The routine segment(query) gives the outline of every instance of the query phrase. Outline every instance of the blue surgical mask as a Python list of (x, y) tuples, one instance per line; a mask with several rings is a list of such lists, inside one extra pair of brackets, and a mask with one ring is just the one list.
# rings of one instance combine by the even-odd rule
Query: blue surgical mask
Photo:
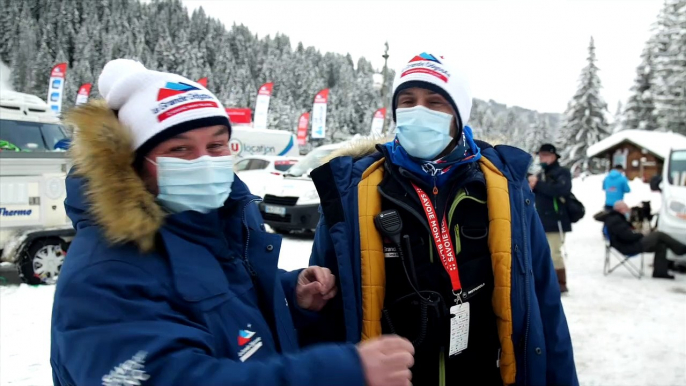
[(204, 213), (222, 207), (230, 194), (234, 176), (232, 156), (223, 156), (217, 157), (203, 156), (193, 160), (187, 160), (169, 157), (158, 157), (157, 162), (147, 159), (157, 166), (157, 176), (159, 191), (157, 199), (162, 206), (174, 213), (186, 211), (194, 211)]
[(397, 108), (396, 113), (397, 138), (400, 144), (409, 155), (416, 158), (424, 160), (433, 160), (450, 144), (453, 139), (450, 135), (451, 124), (453, 116), (450, 114), (432, 110), (420, 105), (410, 108)]

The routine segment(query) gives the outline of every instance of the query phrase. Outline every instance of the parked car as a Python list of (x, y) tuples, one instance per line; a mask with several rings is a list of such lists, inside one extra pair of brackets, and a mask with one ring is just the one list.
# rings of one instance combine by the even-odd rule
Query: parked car
[(298, 162), (301, 157), (285, 156), (247, 156), (249, 157), (240, 158), (236, 163), (234, 167), (235, 172), (241, 175), (245, 173), (258, 171), (271, 173), (271, 174), (280, 176)]
[(302, 157), (286, 156), (249, 156), (244, 158), (240, 158), (235, 164), (234, 169), (239, 178), (248, 186), (252, 194), (259, 196), (263, 196), (267, 186), (280, 183), (283, 178), (283, 174), (293, 166)]
[(320, 201), (316, 188), (309, 174), (313, 169), (321, 165), (323, 159), (335, 150), (345, 145), (346, 142), (321, 146), (313, 150), (286, 172), (283, 177), (274, 183), (267, 184), (263, 202), (259, 204), (259, 208), (265, 222), (277, 233), (287, 233), (293, 230), (314, 230), (319, 220), (319, 214), (318, 209)]

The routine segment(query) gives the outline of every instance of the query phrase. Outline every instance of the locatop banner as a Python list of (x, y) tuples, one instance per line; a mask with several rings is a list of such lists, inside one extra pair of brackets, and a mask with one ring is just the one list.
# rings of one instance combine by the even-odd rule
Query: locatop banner
[(324, 89), (319, 92), (315, 97), (312, 114), (312, 131), (311, 138), (318, 139), (325, 138), (326, 128), (326, 118), (329, 89)]
[(310, 117), (310, 113), (306, 112), (301, 115), (298, 122), (297, 139), (299, 146), (304, 146), (307, 142), (307, 133)]
[(371, 127), (370, 134), (374, 136), (378, 136), (382, 135), (383, 125), (385, 119), (386, 113), (386, 108), (379, 108), (374, 114)]
[(268, 123), (268, 111), (270, 100), (272, 93), (274, 84), (272, 82), (266, 83), (260, 87), (256, 100), (255, 108), (254, 113), (254, 128), (259, 129), (267, 129)]
[(77, 106), (85, 103), (88, 101), (89, 95), (91, 91), (92, 85), (91, 83), (86, 83), (81, 85), (78, 91), (75, 103)]
[(59, 63), (52, 68), (50, 76), (47, 100), (51, 110), (57, 114), (61, 113), (61, 107), (65, 81), (66, 81), (67, 63)]

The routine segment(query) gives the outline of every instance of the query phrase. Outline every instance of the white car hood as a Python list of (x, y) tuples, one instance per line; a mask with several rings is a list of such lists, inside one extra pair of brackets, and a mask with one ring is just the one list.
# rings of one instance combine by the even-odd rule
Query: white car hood
[(283, 197), (299, 197), (311, 191), (316, 189), (312, 180), (308, 178), (298, 178), (284, 177), (280, 182), (271, 184), (265, 189), (265, 194)]

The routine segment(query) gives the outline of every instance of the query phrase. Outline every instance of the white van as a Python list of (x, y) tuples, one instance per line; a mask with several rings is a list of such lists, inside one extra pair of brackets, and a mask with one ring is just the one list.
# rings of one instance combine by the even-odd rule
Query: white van
[(30, 284), (52, 283), (57, 279), (69, 244), (75, 233), (64, 209), (64, 201), (66, 197), (65, 179), (69, 166), (65, 151), (56, 151), (63, 148), (68, 141), (67, 133), (46, 103), (36, 96), (8, 91), (3, 91), (0, 97), (0, 255), (3, 262), (16, 263), (21, 279)]
[(237, 126), (232, 128), (230, 147), (232, 153), (238, 158), (242, 158), (248, 156), (263, 156), (267, 155), (276, 156), (300, 156), (300, 151), (295, 134), (287, 131), (268, 129), (257, 129), (246, 127)]
[(258, 206), (265, 222), (277, 233), (287, 233), (292, 230), (314, 230), (319, 220), (319, 214), (318, 209), (320, 201), (316, 188), (309, 174), (314, 168), (321, 165), (324, 158), (340, 147), (344, 146), (347, 142), (321, 146), (313, 150), (289, 169), (278, 183), (271, 184), (265, 188), (263, 201)]
[[(669, 156), (665, 161), (660, 189), (662, 193), (662, 203), (659, 215), (658, 224), (658, 230), (668, 234), (682, 243), (686, 244), (686, 147), (681, 147), (672, 150)], [(667, 256), (669, 260), (676, 260), (686, 264), (686, 256), (675, 256), (670, 250)]]

